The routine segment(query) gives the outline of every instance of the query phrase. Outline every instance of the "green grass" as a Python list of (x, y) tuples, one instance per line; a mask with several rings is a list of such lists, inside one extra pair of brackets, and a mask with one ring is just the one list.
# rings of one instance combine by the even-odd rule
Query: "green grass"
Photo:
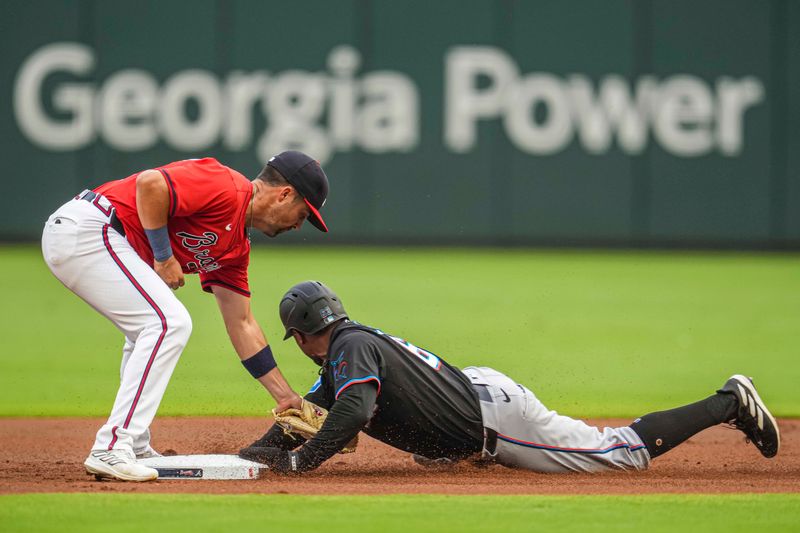
[[(282, 342), (276, 303), (290, 284), (309, 278), (323, 280), (339, 293), (353, 318), (403, 337), (444, 357), (457, 366), (486, 365), (502, 370), (536, 392), (548, 406), (573, 416), (632, 416), (692, 401), (710, 393), (732, 373), (753, 374), (763, 396), (777, 416), (800, 416), (800, 398), (796, 393), (800, 319), (800, 270), (797, 255), (713, 253), (550, 252), (517, 250), (305, 248), (264, 246), (253, 252), (250, 271), (254, 311), (272, 342), (281, 368), (294, 387), (304, 390), (314, 381), (316, 368), (290, 342)], [(5, 315), (0, 326), (0, 416), (107, 415), (116, 391), (122, 337), (115, 328), (59, 284), (48, 271), (36, 246), (0, 247)], [(273, 402), (242, 368), (227, 339), (213, 297), (200, 291), (195, 276), (178, 294), (193, 316), (194, 333), (175, 373), (160, 410), (161, 415), (264, 415)]]
[(39, 494), (0, 496), (0, 522), (4, 531), (70, 532), (114, 531), (120, 533), (158, 530), (171, 532), (242, 531), (342, 532), (365, 531), (399, 532), (454, 531), (537, 531), (582, 532), (628, 531), (634, 532), (717, 531), (729, 532), (796, 531), (800, 519), (800, 496), (784, 494), (759, 495), (623, 496), (442, 496), (431, 495), (401, 496), (311, 496), (267, 495), (215, 496), (181, 495)]

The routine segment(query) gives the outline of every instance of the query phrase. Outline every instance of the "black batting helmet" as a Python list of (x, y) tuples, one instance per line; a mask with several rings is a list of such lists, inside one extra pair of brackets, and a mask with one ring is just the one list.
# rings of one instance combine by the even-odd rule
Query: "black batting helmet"
[(292, 336), (293, 330), (305, 334), (315, 334), (331, 324), (341, 319), (348, 318), (346, 311), (335, 293), (322, 283), (317, 281), (304, 281), (293, 286), (285, 294), (280, 302), (279, 311), (281, 319), (286, 331), (284, 341)]

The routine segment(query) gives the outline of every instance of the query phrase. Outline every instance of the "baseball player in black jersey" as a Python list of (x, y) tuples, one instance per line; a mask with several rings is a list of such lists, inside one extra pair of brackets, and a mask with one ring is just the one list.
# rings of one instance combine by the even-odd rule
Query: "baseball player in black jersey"
[(780, 443), (779, 428), (748, 378), (734, 374), (717, 393), (696, 403), (639, 417), (630, 426), (597, 428), (547, 409), (530, 390), (492, 368), (470, 367), (460, 370), (429, 351), (380, 330), (350, 320), (339, 298), (321, 282), (307, 281), (291, 287), (280, 302), (280, 316), (286, 330), (285, 340), (293, 336), (301, 350), (320, 367), (319, 378), (304, 399), (330, 410), (319, 432), (309, 440), (287, 435), (276, 424), (264, 436), (240, 452), (240, 457), (268, 464), (276, 472), (311, 471), (345, 447), (361, 431), (396, 448), (410, 452), (420, 464), (451, 462), (469, 459), (544, 472), (597, 471), (612, 469), (646, 469), (651, 461), (703, 429), (726, 422), (743, 431), (765, 457), (776, 456)]

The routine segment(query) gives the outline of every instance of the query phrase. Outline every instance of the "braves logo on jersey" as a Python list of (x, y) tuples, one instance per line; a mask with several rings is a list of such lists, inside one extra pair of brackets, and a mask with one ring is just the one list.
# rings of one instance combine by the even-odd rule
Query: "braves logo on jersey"
[(210, 254), (210, 249), (218, 242), (219, 238), (217, 234), (213, 232), (207, 231), (200, 235), (194, 235), (187, 232), (178, 232), (176, 235), (182, 238), (181, 245), (193, 255), (196, 261), (188, 261), (186, 267), (192, 272), (202, 271), (209, 272), (222, 268)]

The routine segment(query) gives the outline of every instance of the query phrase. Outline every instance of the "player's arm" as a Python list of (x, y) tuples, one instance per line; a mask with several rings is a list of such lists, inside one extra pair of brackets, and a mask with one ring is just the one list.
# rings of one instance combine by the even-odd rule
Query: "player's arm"
[(334, 400), (321, 430), (297, 451), (288, 451), (267, 447), (242, 449), (239, 456), (267, 464), (275, 472), (302, 472), (312, 470), (343, 449), (366, 425), (372, 417), (380, 388), (380, 357), (373, 340), (364, 333), (356, 333), (348, 336), (347, 340), (332, 347), (330, 353), (342, 354), (336, 362), (339, 368), (347, 368), (346, 372), (335, 373), (335, 377), (327, 376), (332, 387), (331, 394)]
[(320, 431), (297, 451), (284, 447), (276, 440), (278, 436), (276, 426), (271, 429), (263, 439), (240, 451), (238, 456), (266, 464), (274, 471), (279, 473), (304, 472), (315, 469), (350, 443), (366, 425), (372, 417), (378, 393), (377, 383), (367, 382), (351, 387), (335, 401)]
[(378, 394), (377, 382), (367, 382), (358, 384), (349, 388), (339, 396), (331, 408), (323, 426), (314, 438), (306, 442), (297, 452), (296, 471), (302, 472), (315, 469), (335, 454), (339, 452), (363, 430), (373, 415)]
[(184, 285), (184, 278), (180, 265), (172, 253), (167, 226), (169, 207), (169, 195), (168, 186), (162, 174), (156, 170), (147, 170), (140, 173), (136, 179), (136, 202), (138, 215), (155, 257), (153, 268), (162, 280), (172, 289), (176, 289)]
[[(260, 438), (251, 444), (246, 448), (257, 448), (270, 447), (277, 448), (281, 450), (293, 450), (306, 443), (306, 439), (297, 434), (289, 435), (277, 424), (273, 424), (271, 428)], [(328, 394), (325, 387), (320, 378), (314, 385), (309, 393), (304, 396), (305, 400), (328, 409), (331, 405), (328, 399)]]
[(289, 385), (275, 364), (266, 337), (252, 314), (249, 298), (223, 287), (214, 285), (212, 289), (222, 315), (228, 335), (234, 348), (243, 364), (271, 395), (276, 401), (278, 410), (300, 406), (301, 398)]

